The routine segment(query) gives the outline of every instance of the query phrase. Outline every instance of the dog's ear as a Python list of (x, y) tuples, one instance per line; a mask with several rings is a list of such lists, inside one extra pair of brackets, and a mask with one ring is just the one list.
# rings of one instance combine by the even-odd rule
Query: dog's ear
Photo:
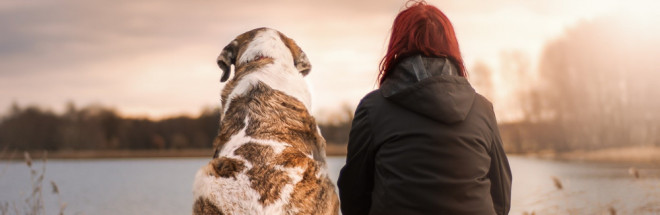
[(224, 48), (221, 53), (218, 57), (217, 59), (217, 63), (220, 68), (223, 71), (220, 82), (224, 82), (229, 78), (231, 70), (231, 65), (236, 63), (236, 58), (238, 41), (234, 40), (226, 46)]
[(292, 54), (294, 60), (294, 64), (300, 73), (304, 76), (305, 76), (309, 73), (311, 69), (311, 65), (306, 55), (298, 45), (291, 39), (280, 33), (280, 36), (282, 40), (285, 44), (290, 50)]

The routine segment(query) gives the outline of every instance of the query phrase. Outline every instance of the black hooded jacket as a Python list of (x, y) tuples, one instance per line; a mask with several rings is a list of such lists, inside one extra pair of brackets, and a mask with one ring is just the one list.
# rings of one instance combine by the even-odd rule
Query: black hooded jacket
[(507, 158), (504, 152), (492, 105), (487, 99), (476, 93), (467, 80), (456, 74), (457, 70), (447, 58), (431, 58), (418, 55), (401, 60), (389, 75), (381, 87), (365, 96), (357, 108), (350, 133), (346, 165), (342, 168), (338, 182), (343, 215), (366, 214), (475, 214), (481, 215), (496, 214), (508, 214), (510, 206), (511, 174)]

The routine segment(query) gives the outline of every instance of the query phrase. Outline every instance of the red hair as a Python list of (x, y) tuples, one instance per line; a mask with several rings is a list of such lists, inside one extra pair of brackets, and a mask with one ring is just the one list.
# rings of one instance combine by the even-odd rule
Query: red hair
[(452, 24), (446, 16), (437, 8), (428, 4), (424, 1), (416, 1), (415, 3), (399, 13), (395, 19), (391, 30), (391, 34), (387, 52), (381, 61), (379, 71), (378, 80), (380, 85), (386, 79), (389, 71), (402, 59), (411, 55), (420, 54), (431, 57), (447, 57), (459, 69), (458, 74), (466, 78), (467, 75), (460, 52), (459, 47)]

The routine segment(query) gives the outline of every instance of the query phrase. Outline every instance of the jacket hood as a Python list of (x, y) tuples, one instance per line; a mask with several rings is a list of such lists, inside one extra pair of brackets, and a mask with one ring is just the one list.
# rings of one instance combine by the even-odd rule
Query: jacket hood
[(381, 93), (385, 98), (405, 108), (444, 123), (450, 124), (464, 121), (471, 109), (476, 95), (475, 91), (469, 83), (466, 78), (459, 76), (457, 68), (446, 58), (425, 57), (420, 55), (415, 55), (410, 57), (405, 58), (398, 63), (394, 69), (389, 72), (388, 76), (380, 87)]

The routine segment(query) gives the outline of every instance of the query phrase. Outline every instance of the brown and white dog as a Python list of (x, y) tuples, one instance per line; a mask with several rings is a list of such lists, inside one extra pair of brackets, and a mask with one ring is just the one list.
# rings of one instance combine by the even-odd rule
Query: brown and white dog
[(218, 58), (218, 65), (223, 71), (221, 82), (228, 81), (231, 65), (235, 65), (233, 78), (226, 84), (221, 93), (222, 111), (219, 133), (214, 142), (216, 150), (212, 161), (197, 172), (193, 188), (194, 199), (193, 214), (338, 214), (339, 204), (334, 185), (328, 177), (325, 159), (325, 141), (309, 111), (311, 99), (307, 85), (303, 78), (309, 73), (311, 66), (306, 56), (293, 40), (275, 30), (267, 28), (258, 28), (242, 34), (225, 47)]

